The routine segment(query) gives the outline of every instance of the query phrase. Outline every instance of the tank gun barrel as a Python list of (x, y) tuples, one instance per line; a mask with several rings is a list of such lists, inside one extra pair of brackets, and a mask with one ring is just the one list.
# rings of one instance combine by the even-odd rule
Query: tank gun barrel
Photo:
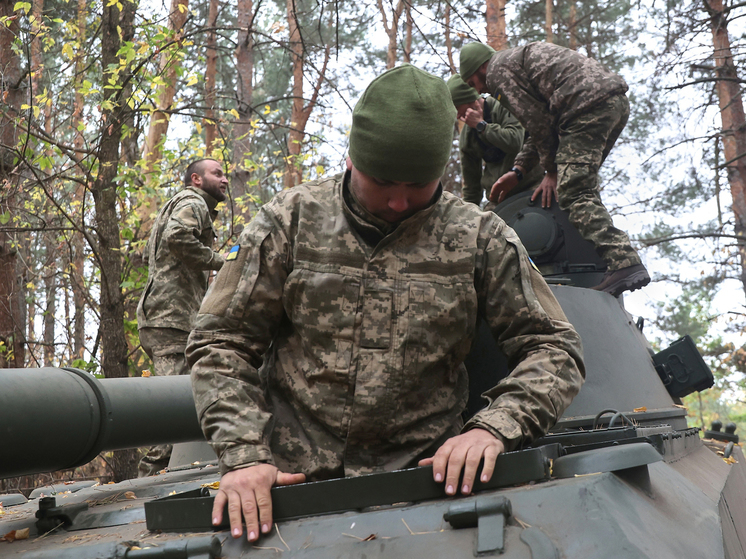
[(41, 368), (37, 369), (0, 369), (0, 478), (72, 468), (85, 464), (104, 451), (205, 439), (197, 418), (189, 376), (109, 379), (98, 379), (86, 372), (69, 368)]

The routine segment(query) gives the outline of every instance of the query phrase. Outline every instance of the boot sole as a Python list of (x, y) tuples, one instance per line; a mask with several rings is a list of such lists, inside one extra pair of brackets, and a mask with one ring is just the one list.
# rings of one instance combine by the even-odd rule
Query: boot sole
[(644, 270), (640, 270), (607, 286), (603, 291), (609, 293), (615, 297), (617, 297), (626, 291), (634, 291), (643, 287), (649, 284), (651, 280), (649, 274)]

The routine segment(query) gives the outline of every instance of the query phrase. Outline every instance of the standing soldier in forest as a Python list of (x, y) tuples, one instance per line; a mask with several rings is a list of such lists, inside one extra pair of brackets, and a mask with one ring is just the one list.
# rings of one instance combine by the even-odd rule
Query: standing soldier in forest
[[(220, 162), (210, 159), (203, 159), (191, 163), (186, 170), (184, 179), (185, 189), (174, 196), (161, 208), (155, 220), (145, 252), (145, 260), (149, 267), (148, 280), (137, 308), (138, 327), (141, 345), (153, 362), (154, 375), (181, 375), (189, 373), (185, 352), (188, 336), (207, 288), (210, 271), (221, 269), (225, 259), (212, 249), (216, 236), (212, 223), (217, 216), (216, 205), (226, 199), (227, 179)], [(153, 475), (167, 466), (171, 452), (171, 445), (152, 446), (139, 464), (139, 477)]]
[[(516, 118), (495, 99), (489, 96), (484, 100), (475, 89), (467, 84), (457, 74), (450, 77), (447, 83), (458, 117), (465, 125), (462, 129), (459, 141), (460, 157), (463, 181), (463, 199), (480, 206), (485, 192), (489, 196), (493, 184), (506, 173), (512, 170), (517, 172), (519, 185), (509, 194), (513, 195), (538, 186), (543, 178), (543, 170), (537, 164), (527, 177), (513, 166), (515, 157), (520, 151), (523, 145), (525, 131)], [(494, 202), (489, 201), (484, 208), (488, 210), (496, 206)]]
[[(515, 160), (515, 169), (525, 174), (539, 161), (547, 173), (531, 199), (541, 198), (543, 207), (550, 207), (554, 196), (561, 208), (568, 211), (570, 220), (584, 238), (592, 242), (608, 268), (602, 282), (594, 288), (617, 296), (625, 291), (638, 289), (648, 284), (651, 278), (625, 232), (615, 227), (611, 217), (600, 199), (598, 171), (626, 124), (629, 116), (629, 102), (626, 96), (627, 86), (622, 77), (607, 70), (599, 63), (567, 48), (545, 43), (536, 43), (497, 52), (488, 46), (477, 42), (465, 45), (460, 54), (460, 74), (463, 80), (482, 93), (490, 93), (509, 109), (527, 130), (529, 137)], [(518, 183), (517, 171), (510, 171), (497, 180), (491, 190), (490, 199), (499, 203)]]

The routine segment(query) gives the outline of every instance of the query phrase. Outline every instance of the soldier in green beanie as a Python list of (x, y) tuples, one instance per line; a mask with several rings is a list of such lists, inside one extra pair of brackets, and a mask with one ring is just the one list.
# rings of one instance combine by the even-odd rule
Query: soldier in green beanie
[[(463, 185), (463, 200), (480, 205), (485, 192), (489, 195), (493, 184), (503, 175), (513, 169), (514, 158), (522, 148), (525, 132), (516, 118), (491, 96), (482, 98), (475, 89), (466, 84), (457, 73), (450, 77), (447, 82), (453, 103), (457, 109), (458, 119), (464, 122), (459, 139), (459, 146)], [(522, 177), (519, 186), (510, 193), (513, 195), (538, 186), (543, 177), (543, 170), (537, 165), (528, 176)], [(490, 201), (484, 209), (491, 209), (496, 205)]]
[[(221, 522), (224, 505), (228, 504), (232, 536), (242, 536), (241, 517), (245, 517), (248, 541), (254, 541), (272, 528), (270, 487), (431, 464), (435, 481), (444, 484), (446, 494), (471, 493), (475, 479), (490, 480), (498, 454), (540, 437), (559, 417), (584, 382), (580, 340), (512, 230), (496, 216), (443, 191), (440, 181), (451, 152), (456, 112), (443, 80), (407, 64), (387, 71), (371, 82), (354, 108), (346, 173), (284, 190), (263, 207), (243, 231), (203, 302), (187, 347), (195, 402), (202, 428), (219, 457), (222, 476), (213, 511), (214, 524)], [(464, 424), (462, 416), (468, 397), (468, 378), (463, 361), (469, 350), (481, 315), (515, 367), (509, 376), (485, 394), (489, 405)]]
[(519, 176), (540, 163), (547, 173), (531, 199), (540, 198), (544, 207), (551, 206), (553, 197), (569, 215), (569, 219), (583, 237), (593, 243), (598, 254), (607, 263), (607, 272), (601, 283), (593, 288), (618, 296), (625, 291), (632, 291), (649, 284), (650, 276), (625, 232), (615, 227), (611, 217), (600, 199), (598, 171), (621, 133), (629, 117), (629, 102), (626, 96), (627, 85), (622, 77), (609, 71), (596, 61), (564, 47), (545, 43), (534, 43), (497, 52), (482, 43), (469, 43), (460, 52), (460, 74), (463, 80), (482, 93), (490, 93), (511, 111), (528, 132), (529, 137), (515, 160), (514, 170), (506, 173), (497, 180), (491, 190), (490, 199), (498, 203), (517, 185)]

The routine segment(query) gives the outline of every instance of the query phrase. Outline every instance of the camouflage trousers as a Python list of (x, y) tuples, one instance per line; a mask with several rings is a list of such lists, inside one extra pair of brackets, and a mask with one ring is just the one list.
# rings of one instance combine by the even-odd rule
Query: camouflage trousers
[[(142, 347), (153, 362), (153, 375), (161, 376), (172, 375), (184, 375), (189, 374), (189, 367), (186, 360), (185, 351), (189, 332), (171, 328), (156, 328), (148, 327), (139, 330), (140, 340)], [(157, 445), (149, 448), (147, 453), (141, 460), (138, 467), (138, 478), (153, 475), (167, 467), (171, 456), (172, 445)]]
[(591, 241), (611, 271), (642, 263), (639, 255), (631, 245), (628, 235), (614, 226), (612, 218), (601, 201), (598, 171), (627, 123), (629, 115), (629, 102), (625, 94), (612, 97), (583, 114), (561, 125), (559, 131), (559, 145), (556, 157), (558, 169), (558, 197), (560, 208), (569, 212), (570, 221), (585, 239)]

